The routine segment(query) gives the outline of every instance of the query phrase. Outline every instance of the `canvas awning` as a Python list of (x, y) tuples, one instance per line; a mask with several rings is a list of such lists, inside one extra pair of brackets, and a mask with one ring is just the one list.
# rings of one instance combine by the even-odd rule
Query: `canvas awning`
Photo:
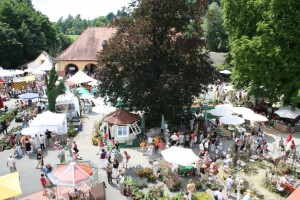
[(98, 81), (89, 76), (84, 73), (84, 72), (80, 70), (70, 78), (66, 80), (68, 81), (66, 82), (72, 82), (76, 84), (85, 83), (91, 82), (94, 81)]
[(110, 124), (115, 125), (124, 125), (131, 124), (140, 120), (140, 116), (137, 114), (130, 113), (130, 112), (122, 108), (121, 108), (117, 110), (116, 111), (109, 114), (105, 116), (104, 115), (103, 121), (104, 121)]
[(0, 199), (6, 199), (18, 196), (22, 194), (21, 188), (20, 187), (19, 176), (19, 172), (14, 172), (0, 177)]

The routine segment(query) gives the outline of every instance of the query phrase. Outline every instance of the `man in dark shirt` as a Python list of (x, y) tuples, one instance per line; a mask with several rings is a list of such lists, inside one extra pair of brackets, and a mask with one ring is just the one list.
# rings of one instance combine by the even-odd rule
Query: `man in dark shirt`
[(37, 164), (36, 166), (37, 170), (40, 165), (40, 167), (41, 169), (43, 164), (42, 163), (42, 158), (43, 158), (41, 149), (38, 149), (37, 158)]
[(52, 145), (51, 144), (51, 138), (52, 138), (51, 134), (52, 132), (47, 129), (45, 133), (46, 137), (47, 137), (46, 144), (48, 146)]
[(7, 134), (7, 124), (6, 120), (4, 120), (1, 122), (2, 128), (2, 130), (3, 134)]

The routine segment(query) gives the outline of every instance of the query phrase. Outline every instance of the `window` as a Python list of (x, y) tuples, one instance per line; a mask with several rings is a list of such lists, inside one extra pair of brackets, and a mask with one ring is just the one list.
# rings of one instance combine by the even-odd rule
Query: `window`
[(138, 126), (136, 122), (132, 124), (131, 123), (129, 127), (130, 127), (131, 132), (135, 133), (133, 134), (135, 135), (139, 135), (137, 134), (141, 133), (140, 127)]
[(118, 137), (127, 137), (128, 135), (127, 126), (118, 126)]

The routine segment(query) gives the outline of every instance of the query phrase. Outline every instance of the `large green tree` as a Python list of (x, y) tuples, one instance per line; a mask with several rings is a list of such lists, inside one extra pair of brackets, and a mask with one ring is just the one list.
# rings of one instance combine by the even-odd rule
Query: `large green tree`
[(120, 101), (127, 104), (131, 107), (135, 107), (139, 110), (145, 110), (155, 114), (171, 114), (170, 110), (174, 110), (191, 104), (192, 96), (204, 92), (208, 84), (213, 82), (216, 78), (214, 75), (215, 71), (211, 64), (206, 48), (201, 26), (202, 18), (207, 8), (207, 0), (190, 1), (182, 0), (142, 0), (140, 1), (133, 1), (131, 5), (128, 9), (132, 9), (132, 13), (129, 15), (116, 20), (118, 31), (99, 55), (98, 58), (100, 68), (98, 73), (101, 84), (100, 89), (101, 95), (114, 104)]
[(55, 29), (50, 22), (47, 17), (39, 12), (34, 10), (30, 0), (0, 0), (0, 65), (7, 67), (15, 67), (21, 64), (23, 64), (34, 59), (44, 50), (50, 52), (54, 52), (58, 42), (58, 40)]
[(285, 103), (296, 105), (300, 102), (299, 94), (300, 86), (300, 44), (298, 40), (300, 37), (300, 3), (296, 0), (285, 1), (275, 0), (238, 0), (234, 1), (228, 0), (222, 0), (224, 12), (224, 22), (230, 41), (232, 60), (232, 64), (234, 68), (233, 80), (236, 84), (238, 88), (247, 88), (250, 94), (254, 94), (255, 96), (268, 98), (272, 103), (282, 97)]
[(209, 5), (209, 8), (204, 17), (204, 21), (202, 26), (204, 31), (204, 38), (205, 36), (210, 51), (221, 52), (227, 52), (228, 50), (228, 37), (223, 26), (223, 22), (222, 13), (223, 15), (222, 8), (215, 2), (213, 2), (213, 3)]

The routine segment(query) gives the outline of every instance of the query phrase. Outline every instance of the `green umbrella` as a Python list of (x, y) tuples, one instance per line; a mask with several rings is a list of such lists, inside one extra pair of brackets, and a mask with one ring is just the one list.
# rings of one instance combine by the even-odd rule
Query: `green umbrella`
[(89, 94), (91, 93), (87, 90), (83, 90), (81, 91), (77, 91), (78, 94)]
[(164, 115), (162, 115), (161, 128), (162, 129), (164, 129), (165, 120), (164, 119)]
[(78, 87), (80, 88), (76, 88), (76, 91), (84, 90), (88, 90), (87, 89), (83, 87)]

